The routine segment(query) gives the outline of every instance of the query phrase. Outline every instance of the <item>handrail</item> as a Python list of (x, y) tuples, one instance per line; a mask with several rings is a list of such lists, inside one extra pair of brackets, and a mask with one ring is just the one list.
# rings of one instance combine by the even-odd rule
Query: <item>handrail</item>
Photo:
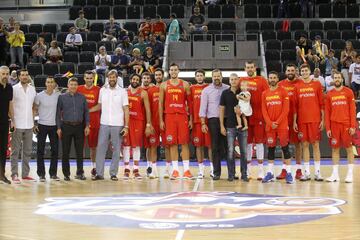
[(164, 77), (166, 78), (167, 73), (168, 69), (169, 51), (169, 35), (167, 35), (164, 48), (164, 52), (162, 68), (164, 72)]
[(258, 34), (260, 35), (260, 56), (262, 60), (263, 68), (263, 70), (266, 77), (267, 75), (267, 66), (265, 56), (265, 50), (264, 50), (265, 48), (263, 39), (262, 34), (263, 33)]

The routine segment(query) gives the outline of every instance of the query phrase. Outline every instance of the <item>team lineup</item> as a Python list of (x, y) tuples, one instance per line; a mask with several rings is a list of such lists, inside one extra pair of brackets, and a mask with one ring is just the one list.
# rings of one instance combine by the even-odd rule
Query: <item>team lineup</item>
[[(352, 149), (352, 140), (356, 127), (356, 113), (354, 95), (351, 89), (344, 86), (341, 72), (334, 72), (334, 89), (324, 94), (320, 83), (310, 77), (311, 71), (309, 65), (304, 64), (299, 67), (300, 76), (296, 75), (297, 66), (292, 64), (286, 66), (286, 79), (279, 82), (279, 73), (271, 71), (266, 78), (256, 75), (256, 64), (248, 60), (245, 65), (246, 77), (239, 77), (232, 73), (229, 78), (229, 85), (224, 84), (221, 69), (212, 70), (212, 84), (205, 83), (205, 73), (202, 69), (195, 72), (195, 84), (191, 85), (187, 82), (178, 78), (180, 70), (178, 65), (171, 64), (169, 70), (169, 79), (164, 82), (164, 70), (156, 69), (153, 76), (146, 72), (141, 75), (136, 74), (130, 75), (130, 85), (126, 90), (117, 84), (118, 74), (115, 70), (107, 72), (108, 83), (101, 88), (94, 85), (95, 75), (91, 70), (84, 73), (85, 85), (78, 86), (77, 78), (70, 78), (68, 82), (68, 91), (62, 95), (57, 91), (55, 79), (50, 76), (46, 79), (46, 89), (37, 94), (34, 87), (28, 83), (28, 70), (19, 70), (20, 83), (11, 88), (6, 82), (10, 70), (4, 66), (0, 68), (2, 91), (6, 92), (10, 122), (9, 127), (13, 130), (11, 142), (11, 178), (13, 183), (21, 184), (18, 172), (18, 156), (22, 153), (22, 166), (21, 177), (22, 181), (35, 181), (29, 174), (31, 149), (29, 142), (33, 132), (37, 133), (37, 173), (41, 182), (46, 181), (44, 159), (45, 140), (50, 138), (51, 156), (49, 174), (51, 180), (60, 181), (57, 175), (58, 155), (58, 143), (62, 142), (62, 170), (65, 181), (70, 181), (70, 169), (69, 158), (72, 141), (74, 141), (76, 154), (76, 172), (75, 179), (86, 180), (83, 167), (83, 155), (84, 143), (89, 147), (92, 164), (91, 180), (104, 180), (104, 173), (106, 153), (110, 148), (112, 153), (109, 175), (111, 180), (118, 181), (120, 155), (124, 162), (123, 179), (142, 179), (139, 169), (142, 147), (146, 148), (147, 174), (150, 179), (155, 179), (160, 177), (172, 179), (203, 179), (205, 175), (204, 157), (208, 155), (210, 162), (210, 175), (213, 180), (219, 180), (221, 175), (221, 159), (226, 158), (229, 182), (239, 178), (246, 183), (253, 177), (248, 174), (255, 144), (258, 171), (255, 179), (265, 183), (283, 179), (290, 184), (297, 179), (301, 181), (311, 180), (309, 145), (312, 145), (314, 162), (314, 180), (323, 181), (320, 162), (321, 156), (319, 144), (322, 130), (325, 129), (332, 150), (333, 170), (332, 175), (324, 180), (331, 182), (340, 182), (339, 171), (340, 147), (346, 148), (349, 169), (344, 181), (348, 183), (353, 182), (354, 155)], [(162, 177), (157, 168), (158, 148), (161, 144), (165, 149), (166, 167)], [(274, 166), (276, 145), (281, 147), (283, 163), (281, 172), (276, 176)], [(198, 172), (194, 176), (190, 169), (190, 142), (196, 149)], [(240, 152), (240, 176), (236, 172), (234, 150), (235, 139), (239, 142)], [(288, 144), (294, 144), (296, 165), (291, 167), (291, 152)], [(5, 183), (11, 183), (5, 176), (5, 162), (2, 162), (0, 179)], [(268, 165), (264, 167), (265, 143), (267, 147)], [(179, 150), (180, 148), (183, 170), (178, 169)], [(34, 116), (40, 117), (34, 124)], [(132, 167), (130, 163), (131, 155), (133, 160)], [(152, 76), (156, 82), (152, 84)]]

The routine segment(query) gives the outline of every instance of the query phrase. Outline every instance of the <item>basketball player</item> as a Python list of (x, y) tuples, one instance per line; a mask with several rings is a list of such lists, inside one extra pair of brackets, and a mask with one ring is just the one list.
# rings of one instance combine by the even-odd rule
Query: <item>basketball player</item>
[[(293, 127), (294, 109), (294, 96), (296, 84), (303, 80), (296, 78), (296, 64), (288, 64), (286, 67), (286, 72), (287, 79), (283, 80), (279, 82), (279, 86), (287, 90), (289, 96), (290, 104), (288, 119), (289, 133), (289, 140), (290, 144), (294, 144), (295, 146), (296, 173), (295, 178), (300, 179), (302, 175), (301, 168), (301, 163), (302, 151), (300, 142), (298, 138), (298, 134), (294, 131)], [(283, 161), (283, 165), (281, 173), (275, 178), (279, 179), (285, 179), (287, 174), (286, 168), (286, 163), (287, 162)]]
[(251, 61), (247, 61), (245, 64), (245, 70), (248, 76), (246, 77), (241, 77), (240, 81), (248, 81), (248, 90), (251, 94), (251, 98), (250, 103), (253, 110), (253, 114), (249, 118), (248, 141), (247, 155), (248, 167), (248, 172), (252, 158), (252, 152), (253, 144), (256, 143), (256, 155), (258, 162), (259, 167), (257, 180), (262, 181), (264, 174), (263, 162), (264, 158), (264, 145), (266, 136), (265, 135), (265, 125), (262, 114), (261, 110), (262, 102), (262, 93), (269, 88), (268, 84), (265, 78), (261, 76), (256, 76), (256, 67), (255, 62)]
[(204, 147), (208, 147), (208, 155), (211, 160), (211, 141), (209, 132), (203, 133), (202, 130), (201, 120), (199, 116), (200, 107), (201, 99), (201, 94), (204, 88), (208, 86), (205, 82), (205, 70), (195, 70), (195, 78), (196, 84), (189, 87), (191, 92), (190, 99), (191, 104), (190, 105), (190, 113), (192, 116), (193, 123), (192, 134), (192, 142), (196, 149), (196, 155), (199, 167), (198, 179), (204, 179), (204, 166), (203, 162), (204, 158)]
[(339, 171), (338, 173), (340, 154), (340, 147), (346, 147), (348, 163), (348, 171), (345, 180), (346, 183), (353, 183), (353, 170), (354, 156), (352, 148), (352, 135), (354, 135), (356, 126), (356, 109), (354, 95), (353, 91), (349, 88), (342, 85), (343, 81), (342, 75), (340, 72), (336, 71), (333, 76), (333, 81), (335, 85), (335, 88), (327, 93), (325, 103), (325, 124), (328, 138), (329, 138), (332, 151), (333, 170), (332, 175), (325, 181), (332, 182), (339, 182)]
[(190, 122), (188, 119), (187, 105), (190, 94), (190, 87), (188, 83), (178, 78), (179, 71), (179, 67), (176, 63), (171, 64), (169, 69), (170, 79), (160, 85), (159, 106), (160, 129), (164, 131), (165, 129), (166, 144), (169, 145), (170, 153), (170, 159), (172, 160), (173, 168), (171, 179), (174, 180), (180, 177), (178, 165), (178, 145), (181, 145), (184, 170), (183, 178), (188, 179), (194, 178), (189, 169), (189, 156), (190, 158), (189, 149), (189, 128), (191, 129), (192, 120), (190, 114)]
[[(141, 82), (141, 76), (137, 74), (132, 74), (130, 77), (130, 86), (128, 90), (129, 110), (129, 134), (124, 137), (124, 142), (123, 155), (125, 167), (124, 176), (125, 180), (129, 179), (130, 175), (130, 148), (132, 148), (133, 158), (134, 164), (133, 171), (133, 175), (135, 179), (141, 179), (142, 177), (139, 172), (139, 164), (141, 152), (141, 148), (143, 145), (144, 132), (145, 132), (145, 136), (149, 136), (152, 130), (151, 119), (151, 115), (148, 96), (147, 92), (143, 90), (140, 86)], [(146, 122), (146, 128), (145, 125), (145, 120)]]
[(93, 179), (96, 175), (96, 150), (100, 125), (100, 110), (94, 108), (98, 103), (100, 87), (94, 85), (95, 73), (89, 70), (85, 72), (84, 77), (85, 85), (78, 86), (78, 92), (84, 95), (86, 99), (88, 106), (90, 118), (90, 132), (87, 137), (88, 143), (90, 150), (90, 156), (92, 163), (92, 167), (91, 175)]
[(289, 135), (288, 131), (289, 127), (288, 122), (289, 104), (289, 97), (287, 91), (283, 88), (278, 86), (279, 80), (278, 72), (270, 71), (268, 80), (270, 88), (262, 93), (262, 112), (265, 122), (266, 126), (265, 130), (266, 134), (268, 150), (268, 160), (269, 160), (267, 173), (262, 182), (265, 183), (269, 182), (274, 181), (274, 170), (275, 150), (278, 139), (282, 149), (283, 155), (287, 165), (286, 169), (287, 171), (286, 182), (290, 184), (293, 183), (293, 178), (291, 172), (291, 155), (289, 149)]
[(320, 152), (319, 143), (321, 135), (321, 131), (324, 126), (324, 109), (322, 87), (320, 82), (314, 81), (310, 78), (310, 67), (307, 63), (300, 66), (300, 73), (303, 81), (296, 85), (294, 101), (295, 106), (294, 121), (293, 125), (294, 131), (298, 133), (298, 138), (302, 144), (304, 163), (304, 173), (300, 180), (305, 181), (311, 180), (310, 175), (310, 168), (309, 164), (310, 159), (309, 144), (312, 144), (314, 157), (315, 171), (315, 181), (323, 181), (320, 171)]

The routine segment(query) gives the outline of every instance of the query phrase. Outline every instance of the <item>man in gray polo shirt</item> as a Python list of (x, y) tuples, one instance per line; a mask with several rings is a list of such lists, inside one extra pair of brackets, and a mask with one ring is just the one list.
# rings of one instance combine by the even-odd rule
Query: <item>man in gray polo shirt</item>
[(57, 176), (58, 152), (58, 141), (56, 121), (56, 116), (57, 104), (60, 93), (55, 91), (56, 83), (54, 77), (48, 77), (46, 80), (46, 89), (38, 94), (35, 98), (35, 108), (39, 116), (38, 125), (34, 127), (37, 134), (38, 141), (37, 142), (37, 173), (41, 182), (43, 182), (46, 180), (45, 176), (44, 153), (46, 138), (48, 135), (50, 140), (51, 154), (51, 159), (49, 173), (51, 179), (57, 181), (61, 180)]

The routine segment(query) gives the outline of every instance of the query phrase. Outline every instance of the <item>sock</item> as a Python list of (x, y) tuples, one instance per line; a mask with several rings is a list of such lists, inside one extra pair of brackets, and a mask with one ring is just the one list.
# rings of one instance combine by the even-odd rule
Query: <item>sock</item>
[(339, 171), (339, 165), (337, 164), (335, 165), (333, 165), (333, 175), (338, 176), (339, 174), (338, 169)]
[(166, 161), (166, 170), (169, 170), (170, 168), (171, 162)]
[(92, 167), (95, 168), (96, 168), (96, 162), (92, 162)]
[(353, 172), (354, 164), (348, 164), (348, 173), (352, 174)]
[(152, 163), (152, 174), (156, 176), (158, 175), (157, 172), (157, 168), (156, 163)]
[(305, 162), (304, 165), (304, 169), (305, 173), (309, 175), (310, 173), (310, 163), (309, 162)]
[(320, 173), (320, 161), (314, 161), (315, 170), (315, 174)]
[(256, 144), (256, 154), (258, 161), (259, 159), (262, 160), (264, 159), (264, 145), (260, 143), (261, 144)]
[(189, 169), (189, 160), (183, 160), (183, 164), (184, 172), (188, 171)]
[(151, 161), (148, 160), (147, 163), (147, 169), (149, 166), (150, 168), (152, 164)]
[(253, 145), (252, 144), (248, 144), (247, 147), (247, 161), (249, 162), (250, 161), (251, 163), (252, 157), (252, 151)]
[(296, 170), (300, 169), (301, 171), (301, 167), (300, 164), (296, 164)]
[(130, 169), (129, 165), (130, 159), (130, 146), (125, 146), (123, 149), (123, 157), (125, 168), (126, 169)]
[(289, 172), (291, 175), (291, 165), (286, 165), (286, 168), (285, 168), (288, 174)]
[(269, 173), (274, 174), (274, 170), (273, 172), (274, 168), (274, 164), (272, 163), (268, 163), (268, 172), (271, 172)]
[(213, 172), (213, 164), (214, 163), (210, 162), (210, 171)]
[(249, 161), (247, 164), (247, 176), (251, 175), (250, 174), (250, 168), (251, 164)]
[(287, 169), (287, 165), (283, 163), (282, 165), (282, 169)]
[(264, 174), (264, 168), (263, 164), (258, 164), (258, 170), (259, 176), (263, 176)]
[(203, 175), (204, 175), (204, 164), (202, 163), (197, 164), (199, 165), (199, 173)]
[(178, 161), (172, 161), (173, 169), (174, 170), (178, 171)]
[(139, 168), (139, 162), (138, 161), (134, 161), (133, 171), (134, 170), (138, 170)]

